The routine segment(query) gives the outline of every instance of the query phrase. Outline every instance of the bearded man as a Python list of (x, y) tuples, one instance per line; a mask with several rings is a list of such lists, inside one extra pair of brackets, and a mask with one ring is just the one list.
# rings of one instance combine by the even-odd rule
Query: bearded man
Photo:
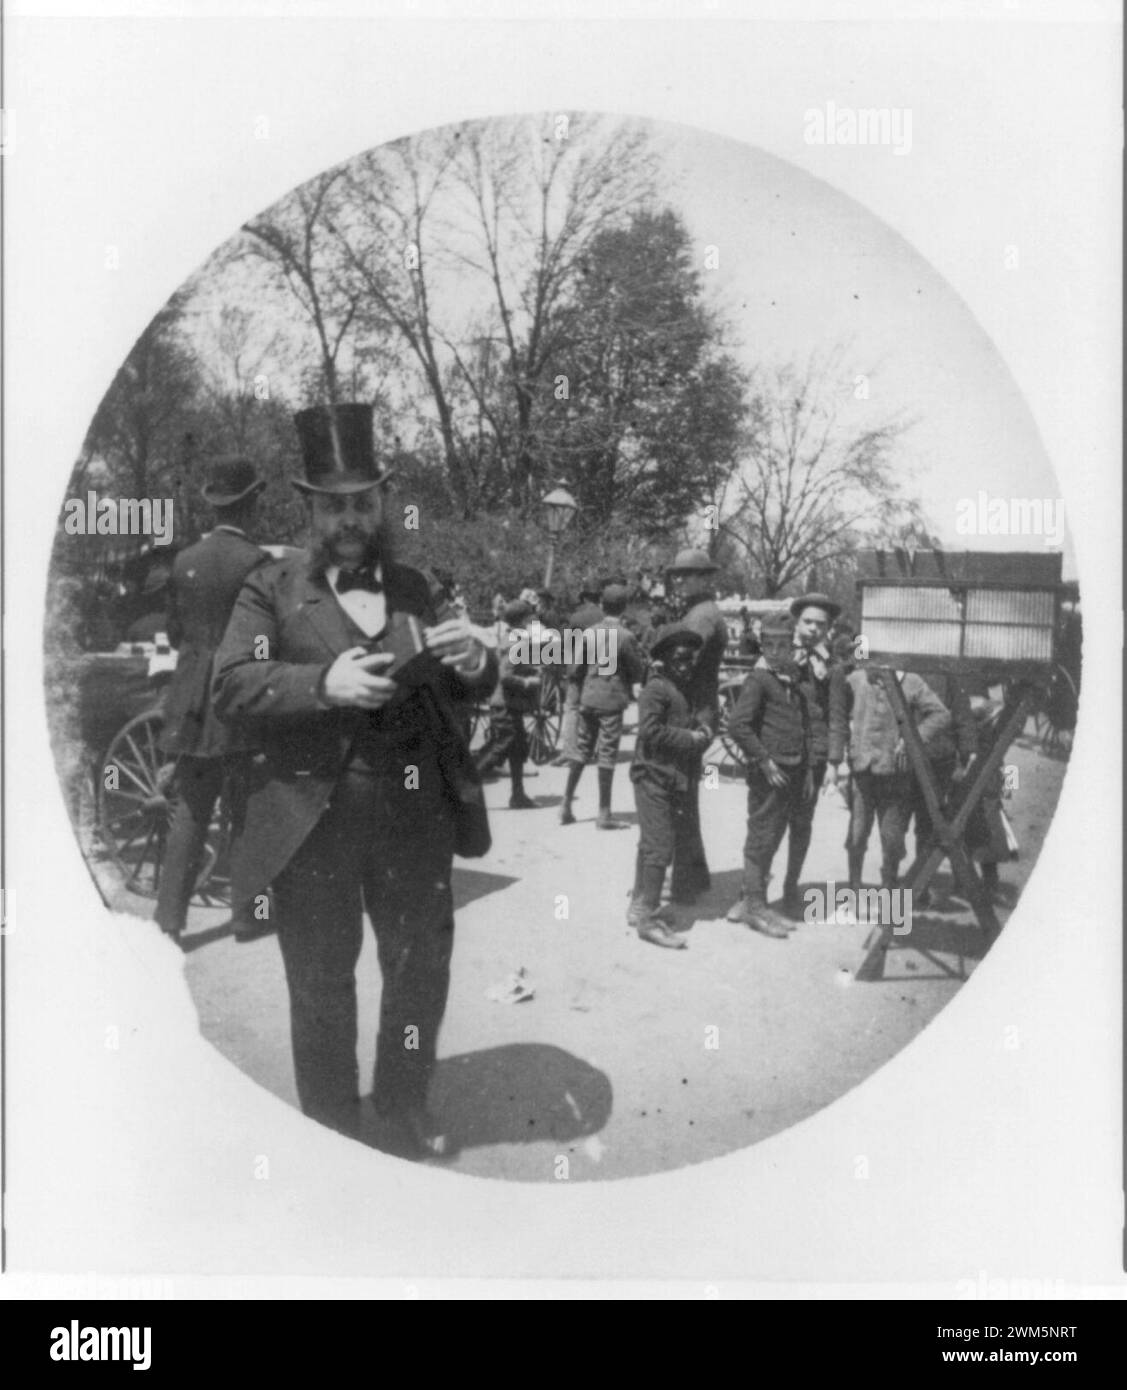
[(414, 1157), (448, 1154), (451, 1143), (426, 1103), (448, 991), (454, 921), (451, 880), (458, 808), (455, 780), (457, 707), (496, 680), (496, 662), (461, 615), (440, 620), (425, 576), (393, 560), (385, 491), (390, 474), (374, 456), (371, 406), (348, 404), (305, 410), (295, 416), (308, 481), (294, 481), (309, 505), (311, 550), (255, 570), (241, 591), (216, 659), (215, 700), (221, 718), (253, 727), (260, 752), (252, 766), (243, 822), (236, 826), (232, 868), (237, 899), (260, 895), (273, 884), (274, 918), (290, 996), (292, 1046), (298, 1096), (304, 1113), (343, 1132), (355, 1132), (360, 1119), (355, 970), (362, 944), (362, 911), (375, 929), (383, 985), (372, 1101), (378, 1113), (394, 1121)]

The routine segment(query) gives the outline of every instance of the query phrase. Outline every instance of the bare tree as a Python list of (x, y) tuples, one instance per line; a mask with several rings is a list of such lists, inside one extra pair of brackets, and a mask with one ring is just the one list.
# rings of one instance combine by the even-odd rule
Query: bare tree
[(897, 471), (897, 446), (913, 422), (900, 415), (868, 422), (850, 416), (856, 401), (854, 379), (843, 371), (844, 349), (814, 353), (803, 367), (788, 365), (760, 373), (754, 387), (756, 402), (732, 512), (719, 520), (719, 530), (743, 553), (750, 579), (772, 598), (815, 567), (852, 551), (863, 537), (872, 541), (885, 540), (920, 520), (919, 503), (906, 494)]
[(341, 165), (301, 185), (266, 212), (245, 225), (246, 248), (272, 268), (313, 328), (319, 356), (319, 373), (325, 399), (334, 405), (339, 399), (338, 364), (343, 344), (352, 327), (365, 292), (363, 282), (349, 273), (328, 230), (344, 186), (345, 170)]

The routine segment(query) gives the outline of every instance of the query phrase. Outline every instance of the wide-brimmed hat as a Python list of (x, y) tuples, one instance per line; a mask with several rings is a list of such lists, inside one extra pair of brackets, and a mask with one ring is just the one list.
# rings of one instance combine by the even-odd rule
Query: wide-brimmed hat
[(252, 463), (244, 457), (232, 456), (218, 459), (212, 462), (209, 468), (207, 481), (201, 489), (202, 496), (211, 506), (221, 508), (231, 506), (249, 496), (261, 491), (265, 486), (265, 481), (259, 477)]
[(671, 573), (682, 572), (691, 572), (708, 573), (718, 571), (720, 567), (702, 550), (691, 548), (679, 550), (671, 564), (667, 568), (667, 572)]
[(502, 618), (507, 625), (514, 626), (525, 622), (532, 616), (536, 609), (525, 600), (517, 599), (506, 604), (502, 612)]
[(703, 637), (699, 632), (683, 624), (673, 623), (660, 627), (650, 647), (651, 658), (659, 659), (674, 646), (685, 645), (697, 650), (703, 645)]
[(834, 602), (828, 595), (818, 592), (811, 592), (794, 599), (789, 606), (789, 611), (792, 617), (797, 620), (806, 607), (816, 607), (826, 611), (829, 622), (833, 622), (840, 614), (842, 610), (840, 605)]
[(307, 494), (352, 494), (369, 490), (387, 482), (393, 473), (378, 462), (375, 455), (372, 427), (373, 407), (367, 404), (349, 403), (333, 407), (315, 406), (295, 413), (294, 422), (299, 438), (307, 480), (292, 479), (294, 487)]

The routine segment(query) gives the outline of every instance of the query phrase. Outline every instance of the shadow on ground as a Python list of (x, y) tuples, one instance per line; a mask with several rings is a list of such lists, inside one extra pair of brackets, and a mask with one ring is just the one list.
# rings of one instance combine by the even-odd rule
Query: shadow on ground
[(604, 1127), (612, 1111), (613, 1090), (607, 1075), (564, 1049), (546, 1044), (520, 1043), (464, 1053), (439, 1062), (430, 1095), (432, 1107), (459, 1148), (550, 1140), (562, 1142), (593, 1135)]

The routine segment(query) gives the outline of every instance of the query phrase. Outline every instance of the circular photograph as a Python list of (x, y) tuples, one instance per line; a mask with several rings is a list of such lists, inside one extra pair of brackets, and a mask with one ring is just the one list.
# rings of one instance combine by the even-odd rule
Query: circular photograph
[[(696, 1164), (770, 1137), (842, 1096), (904, 1047), (971, 978), (1020, 906), (1061, 792), (1080, 700), (1081, 611), (1072, 544), (1052, 468), (1009, 370), (959, 297), (893, 230), (826, 184), (754, 148), (678, 125), (555, 112), (460, 123), (369, 149), (305, 182), (233, 233), (148, 324), (107, 388), (61, 498), (44, 633), (47, 708), (61, 787), (90, 873), (109, 910), (149, 920), (190, 987), (203, 1037), (253, 1082), (359, 1145), (458, 1174), (532, 1182), (629, 1178)], [(808, 140), (852, 115), (891, 159), (912, 135), (900, 112), (807, 112)]]

